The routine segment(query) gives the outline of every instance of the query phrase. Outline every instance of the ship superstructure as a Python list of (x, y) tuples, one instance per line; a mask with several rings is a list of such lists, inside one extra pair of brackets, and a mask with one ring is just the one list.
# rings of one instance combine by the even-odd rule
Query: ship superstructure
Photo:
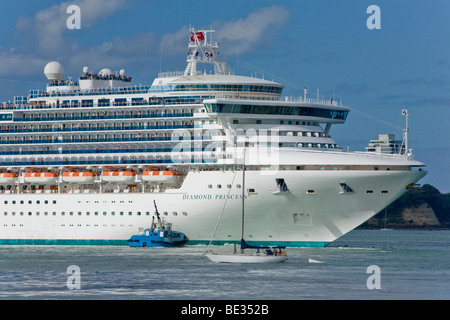
[[(46, 90), (31, 90), (25, 103), (2, 104), (0, 114), (0, 244), (125, 244), (131, 235), (146, 228), (152, 219), (151, 204), (155, 200), (168, 210), (162, 213), (164, 219), (189, 237), (191, 243), (208, 243), (220, 214), (222, 220), (214, 239), (218, 243), (239, 242), (239, 200), (242, 195), (240, 180), (243, 149), (248, 150), (246, 165), (247, 185), (245, 190), (247, 218), (251, 226), (246, 237), (250, 243), (298, 246), (323, 246), (356, 227), (396, 199), (425, 174), (422, 163), (413, 160), (410, 154), (392, 155), (344, 152), (330, 136), (331, 125), (344, 123), (350, 109), (331, 100), (280, 97), (284, 86), (275, 82), (257, 78), (234, 75), (225, 62), (219, 58), (218, 43), (212, 40), (213, 30), (193, 30), (189, 32), (187, 66), (184, 72), (161, 73), (150, 85), (134, 85), (124, 70), (114, 73), (107, 68), (95, 73), (84, 67), (78, 81), (62, 80), (64, 69), (58, 62), (49, 62), (44, 71), (49, 81)], [(199, 71), (199, 65), (211, 65), (211, 73)]]

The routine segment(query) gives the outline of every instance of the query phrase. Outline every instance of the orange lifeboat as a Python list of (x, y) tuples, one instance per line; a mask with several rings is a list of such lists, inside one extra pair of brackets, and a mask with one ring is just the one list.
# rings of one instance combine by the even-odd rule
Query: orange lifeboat
[(33, 171), (29, 171), (25, 173), (24, 180), (26, 182), (34, 184), (55, 184), (57, 179), (57, 174), (52, 172), (43, 172)]
[(14, 184), (17, 180), (17, 174), (8, 172), (3, 172), (1, 173), (0, 174), (0, 184)]
[(135, 181), (135, 177), (136, 175), (134, 171), (128, 170), (114, 170), (108, 169), (103, 172), (102, 176), (102, 180), (106, 182), (119, 183), (134, 183)]
[(80, 184), (90, 184), (94, 183), (95, 178), (95, 174), (93, 172), (87, 171), (68, 170), (63, 173), (63, 175), (62, 179), (64, 182)]
[(149, 182), (162, 183), (174, 183), (177, 179), (179, 177), (179, 173), (177, 171), (169, 170), (157, 171), (147, 170), (142, 173), (142, 180)]

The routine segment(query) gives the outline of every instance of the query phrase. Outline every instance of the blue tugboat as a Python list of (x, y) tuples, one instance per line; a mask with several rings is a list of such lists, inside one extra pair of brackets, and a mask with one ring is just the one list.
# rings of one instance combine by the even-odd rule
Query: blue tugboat
[(155, 202), (154, 200), (155, 211), (157, 217), (158, 229), (154, 221), (154, 216), (152, 220), (151, 228), (145, 229), (143, 234), (137, 235), (133, 235), (128, 241), (130, 247), (168, 247), (181, 246), (187, 243), (188, 237), (184, 234), (180, 232), (171, 230), (170, 226), (167, 228), (164, 227), (161, 221), (159, 213)]

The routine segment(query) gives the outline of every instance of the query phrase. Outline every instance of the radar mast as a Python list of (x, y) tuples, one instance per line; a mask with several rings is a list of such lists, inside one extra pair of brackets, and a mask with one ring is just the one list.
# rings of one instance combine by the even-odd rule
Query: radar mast
[(198, 30), (194, 28), (191, 28), (189, 34), (188, 52), (187, 63), (188, 63), (183, 76), (193, 76), (201, 74), (201, 72), (197, 70), (197, 63), (214, 64), (214, 74), (224, 75), (230, 73), (230, 71), (226, 62), (219, 59), (219, 47), (218, 42), (212, 41), (212, 34), (216, 30)]

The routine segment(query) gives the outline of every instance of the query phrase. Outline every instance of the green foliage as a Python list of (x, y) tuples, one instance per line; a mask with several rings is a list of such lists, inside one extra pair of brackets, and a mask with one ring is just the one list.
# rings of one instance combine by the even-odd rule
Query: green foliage
[[(387, 214), (388, 224), (394, 225), (397, 227), (405, 226), (409, 222), (402, 219), (402, 211), (406, 208), (410, 208), (412, 207), (417, 208), (424, 204), (429, 205), (434, 212), (441, 225), (442, 228), (450, 228), (450, 194), (441, 194), (438, 189), (428, 184), (426, 184), (421, 187), (416, 187), (412, 188), (401, 197), (387, 207)], [(385, 210), (383, 210), (373, 217), (379, 221), (384, 221), (385, 214)], [(362, 227), (370, 227), (374, 225), (370, 221), (363, 224)], [(377, 227), (381, 227), (380, 223)]]

